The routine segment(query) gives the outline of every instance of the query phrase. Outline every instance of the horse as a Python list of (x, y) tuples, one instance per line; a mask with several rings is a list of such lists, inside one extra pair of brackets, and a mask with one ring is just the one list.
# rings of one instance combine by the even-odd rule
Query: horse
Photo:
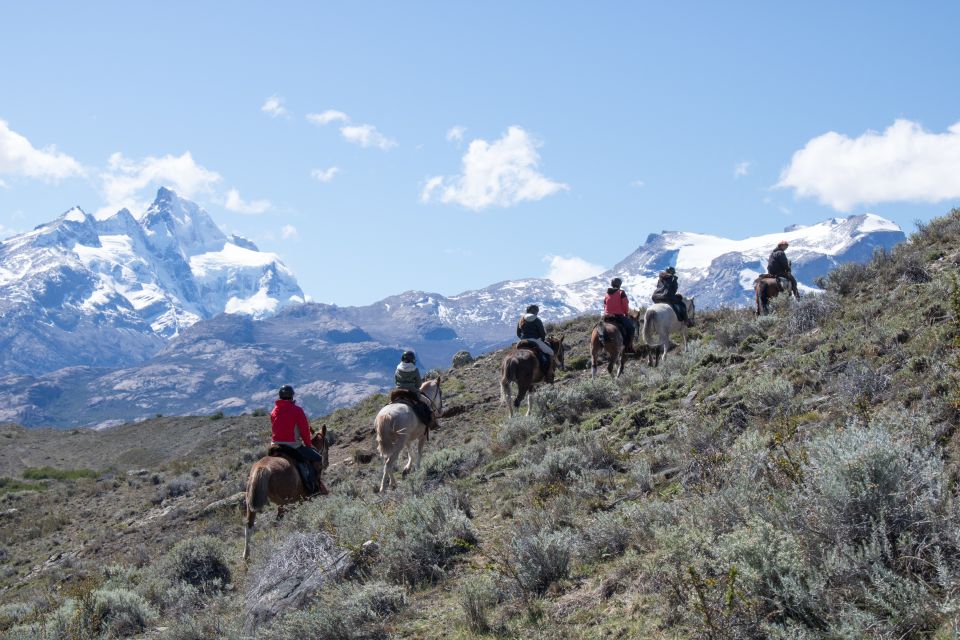
[[(594, 328), (590, 337), (592, 377), (596, 377), (599, 358), (602, 351), (606, 352), (608, 359), (607, 369), (610, 375), (614, 377), (613, 371), (615, 363), (619, 362), (619, 367), (615, 377), (618, 378), (622, 375), (627, 356), (623, 336), (619, 326), (611, 322), (606, 322), (601, 319)], [(634, 324), (635, 336), (638, 331), (641, 313), (639, 309), (635, 314), (628, 315), (628, 321)]]
[[(682, 334), (684, 350), (687, 343), (687, 324), (678, 320), (676, 312), (669, 304), (657, 303), (647, 309), (644, 316), (643, 337), (644, 341), (648, 346), (655, 347), (648, 352), (648, 364), (656, 367), (665, 356), (670, 343), (669, 337), (674, 332), (678, 331)], [(695, 311), (694, 298), (683, 298), (682, 302), (686, 305), (687, 317), (693, 322)], [(662, 351), (658, 347), (662, 347)]]
[(769, 300), (775, 298), (781, 293), (786, 293), (788, 297), (793, 293), (789, 281), (767, 274), (758, 277), (754, 283), (756, 307), (756, 316), (765, 315), (769, 313)]
[[(408, 460), (401, 473), (404, 478), (411, 469), (415, 469), (419, 464), (423, 448), (428, 436), (429, 425), (422, 423), (409, 405), (401, 403), (393, 403), (385, 406), (380, 410), (374, 420), (378, 451), (384, 462), (383, 476), (379, 489), (381, 494), (387, 486), (396, 487), (393, 474), (397, 459), (403, 450), (407, 448)], [(419, 391), (429, 402), (433, 418), (432, 422), (437, 425), (442, 412), (442, 399), (441, 382), (439, 378), (422, 383)], [(414, 458), (412, 443), (416, 443), (416, 453)]]
[[(509, 416), (513, 417), (515, 408), (518, 408), (523, 398), (527, 396), (527, 410), (526, 415), (530, 415), (532, 403), (530, 394), (535, 383), (543, 381), (554, 383), (554, 366), (564, 370), (564, 335), (559, 338), (549, 336), (545, 342), (553, 349), (554, 353), (551, 365), (545, 373), (542, 369), (537, 354), (527, 348), (515, 348), (506, 354), (502, 362), (501, 391), (501, 401), (508, 405)], [(517, 384), (518, 392), (516, 399), (511, 400), (510, 385), (513, 381)]]
[[(253, 464), (249, 475), (246, 490), (245, 539), (242, 559), (246, 561), (250, 556), (250, 542), (257, 513), (262, 511), (269, 502), (278, 505), (277, 519), (282, 518), (284, 506), (310, 498), (294, 462), (285, 457), (265, 456)], [(314, 434), (311, 443), (322, 457), (322, 463), (314, 463), (319, 482), (323, 470), (329, 466), (329, 448), (326, 425), (323, 425), (318, 433)]]

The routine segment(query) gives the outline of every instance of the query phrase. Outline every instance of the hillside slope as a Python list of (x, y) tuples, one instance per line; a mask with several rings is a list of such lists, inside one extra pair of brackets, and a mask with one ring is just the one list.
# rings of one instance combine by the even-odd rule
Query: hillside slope
[[(250, 633), (259, 638), (297, 638), (311, 628), (321, 637), (489, 638), (688, 638), (953, 637), (960, 579), (960, 503), (956, 500), (960, 317), (960, 209), (920, 229), (907, 243), (876, 255), (868, 265), (843, 265), (824, 281), (828, 294), (777, 307), (773, 315), (757, 319), (746, 310), (723, 309), (699, 315), (686, 352), (671, 352), (658, 370), (632, 359), (620, 381), (588, 377), (586, 343), (594, 318), (580, 318), (553, 329), (567, 336), (569, 369), (536, 395), (535, 415), (507, 420), (498, 397), (500, 352), (484, 356), (465, 368), (443, 372), (445, 418), (432, 434), (420, 469), (387, 496), (372, 493), (380, 477), (371, 420), (385, 399), (376, 395), (322, 419), (336, 434), (326, 479), (332, 495), (301, 506), (279, 524), (261, 516), (250, 569), (237, 563), (242, 539), (235, 495), (267, 435), (266, 417), (160, 419), (98, 433), (0, 430), (4, 480), (0, 508), (1, 626), (11, 638), (54, 637), (65, 630), (172, 638), (241, 637), (250, 598), (272, 573), (302, 573), (326, 534), (357, 562), (350, 576)], [(95, 469), (95, 474), (57, 474), (43, 466)], [(362, 551), (366, 540), (377, 542), (377, 552)]]

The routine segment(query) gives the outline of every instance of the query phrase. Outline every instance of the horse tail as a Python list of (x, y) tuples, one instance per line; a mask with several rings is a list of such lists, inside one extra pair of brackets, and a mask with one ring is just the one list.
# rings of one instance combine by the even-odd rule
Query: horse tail
[(268, 502), (268, 485), (270, 477), (270, 472), (266, 467), (257, 464), (253, 468), (249, 477), (246, 492), (246, 503), (248, 511), (254, 513), (262, 511)]
[(518, 380), (518, 369), (519, 363), (516, 358), (511, 358), (504, 363), (501, 381), (501, 401), (505, 403), (509, 404), (511, 400), (510, 395), (510, 382)]
[(654, 332), (655, 328), (654, 323), (656, 316), (656, 312), (652, 307), (647, 309), (644, 315), (643, 334), (644, 342), (648, 345), (653, 345), (655, 337)]
[(758, 279), (755, 284), (755, 295), (756, 311), (756, 315), (761, 315), (761, 290), (763, 285), (760, 279)]
[(386, 448), (384, 442), (383, 433), (384, 429), (383, 422), (379, 414), (375, 419), (375, 428), (378, 454), (383, 458), (386, 454)]

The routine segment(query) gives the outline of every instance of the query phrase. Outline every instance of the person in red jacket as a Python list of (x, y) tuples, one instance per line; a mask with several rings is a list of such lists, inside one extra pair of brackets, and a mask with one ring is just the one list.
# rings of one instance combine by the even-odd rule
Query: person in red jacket
[(323, 486), (315, 474), (314, 463), (322, 463), (322, 455), (312, 446), (312, 434), (306, 414), (294, 401), (294, 391), (291, 385), (283, 385), (279, 390), (279, 397), (270, 415), (272, 428), (272, 444), (282, 446), (289, 455), (298, 461), (307, 463), (299, 465), (304, 475), (304, 481), (310, 494), (324, 491)]
[(611, 286), (607, 291), (604, 301), (604, 316), (620, 326), (625, 339), (625, 348), (627, 352), (634, 352), (633, 342), (635, 327), (629, 316), (629, 302), (626, 293), (621, 289), (622, 281), (619, 277), (612, 279)]

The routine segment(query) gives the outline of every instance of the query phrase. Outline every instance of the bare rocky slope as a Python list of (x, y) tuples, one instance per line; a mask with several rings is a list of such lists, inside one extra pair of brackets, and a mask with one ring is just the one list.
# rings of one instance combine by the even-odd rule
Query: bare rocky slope
[[(952, 637), (959, 631), (960, 505), (957, 499), (960, 308), (960, 209), (930, 223), (892, 251), (879, 251), (867, 265), (842, 265), (823, 282), (827, 291), (758, 319), (746, 310), (726, 309), (700, 314), (686, 352), (672, 351), (657, 370), (631, 359), (622, 379), (590, 378), (585, 343), (594, 318), (578, 318), (552, 329), (566, 335), (568, 368), (553, 386), (538, 390), (534, 416), (507, 419), (498, 397), (500, 351), (443, 374), (444, 424), (431, 435), (421, 467), (386, 496), (373, 494), (380, 475), (371, 420), (385, 400), (380, 394), (319, 419), (335, 433), (326, 480), (332, 495), (301, 506), (279, 523), (261, 516), (249, 568), (239, 562), (242, 534), (237, 495), (269, 432), (266, 416), (160, 418), (97, 432), (0, 428), (0, 629), (10, 638), (99, 637), (256, 638), (725, 638)], [(277, 575), (316, 579), (320, 548), (349, 560), (349, 570), (263, 624), (252, 622), (251, 613)]]

